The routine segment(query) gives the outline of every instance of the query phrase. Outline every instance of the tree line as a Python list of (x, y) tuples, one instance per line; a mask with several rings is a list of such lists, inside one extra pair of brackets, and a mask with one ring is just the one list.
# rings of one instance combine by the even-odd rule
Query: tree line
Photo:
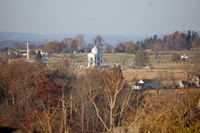
[(121, 121), (128, 117), (122, 115), (127, 108), (131, 94), (129, 89), (126, 89), (126, 83), (123, 77), (121, 69), (117, 68), (113, 70), (109, 69), (87, 69), (84, 74), (76, 74), (69, 65), (66, 59), (62, 64), (55, 64), (56, 70), (47, 70), (45, 65), (41, 61), (33, 63), (29, 63), (21, 61), (16, 62), (12, 62), (9, 64), (0, 64), (1, 73), (0, 74), (0, 126), (7, 126), (15, 128), (20, 128), (39, 131), (40, 132), (50, 132), (48, 133), (57, 132), (94, 132), (107, 131), (113, 128), (117, 125), (121, 125)]
[[(109, 53), (110, 52), (119, 52), (117, 53), (124, 52), (134, 54), (142, 47), (145, 49), (150, 49), (153, 51), (170, 51), (183, 50), (185, 49), (190, 50), (191, 48), (196, 49), (200, 48), (200, 38), (197, 32), (192, 31), (188, 31), (188, 34), (182, 33), (177, 32), (176, 30), (174, 34), (166, 35), (162, 38), (158, 38), (156, 34), (152, 37), (144, 39), (140, 41), (135, 42), (131, 41), (123, 42), (119, 41), (116, 45), (111, 45), (106, 43), (103, 38), (99, 35), (94, 38), (95, 43), (96, 42), (99, 49)], [(31, 50), (38, 49), (43, 49), (47, 50), (48, 54), (57, 53), (72, 53), (73, 51), (80, 52), (90, 52), (93, 47), (94, 44), (90, 43), (86, 44), (84, 40), (84, 36), (82, 35), (77, 35), (76, 37), (72, 38), (68, 38), (62, 39), (64, 40), (60, 42), (53, 40), (55, 41), (48, 42), (44, 45), (40, 45), (36, 46), (35, 44), (30, 44), (29, 47)], [(25, 45), (18, 43), (20, 42), (14, 42), (13, 45), (15, 49), (21, 49), (25, 47)]]

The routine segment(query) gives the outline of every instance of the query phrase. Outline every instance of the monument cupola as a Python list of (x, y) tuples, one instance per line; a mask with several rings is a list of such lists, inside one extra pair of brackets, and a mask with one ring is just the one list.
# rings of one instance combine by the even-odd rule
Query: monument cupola
[(91, 53), (96, 54), (100, 55), (98, 54), (100, 54), (99, 50), (96, 45), (97, 44), (95, 44), (91, 51)]

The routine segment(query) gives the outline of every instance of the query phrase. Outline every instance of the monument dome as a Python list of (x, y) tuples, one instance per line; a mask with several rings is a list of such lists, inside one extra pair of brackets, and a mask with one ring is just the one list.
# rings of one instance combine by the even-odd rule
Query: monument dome
[(96, 46), (95, 44), (91, 51), (91, 53), (96, 54), (100, 54), (99, 50)]

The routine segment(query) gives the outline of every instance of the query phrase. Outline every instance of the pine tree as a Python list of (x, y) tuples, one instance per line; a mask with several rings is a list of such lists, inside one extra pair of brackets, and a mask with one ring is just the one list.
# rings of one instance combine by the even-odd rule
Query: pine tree
[(135, 57), (135, 61), (137, 66), (140, 67), (144, 67), (144, 66), (149, 64), (148, 59), (147, 52), (145, 52), (145, 49), (141, 47), (136, 56)]
[(191, 37), (191, 31), (189, 29), (188, 34), (186, 38), (186, 41), (189, 41)]
[(42, 57), (41, 58), (41, 53), (42, 52), (38, 51), (36, 57), (36, 61), (39, 61)]

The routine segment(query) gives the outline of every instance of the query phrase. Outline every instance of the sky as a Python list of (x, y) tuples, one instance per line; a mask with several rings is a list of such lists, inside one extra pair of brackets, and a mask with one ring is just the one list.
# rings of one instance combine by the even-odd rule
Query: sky
[(96, 34), (103, 35), (101, 34), (122, 35), (145, 36), (150, 35), (172, 33), (176, 31), (191, 30), (200, 31), (200, 0), (0, 0), (0, 31), (12, 32), (31, 33), (44, 35), (57, 34)]

